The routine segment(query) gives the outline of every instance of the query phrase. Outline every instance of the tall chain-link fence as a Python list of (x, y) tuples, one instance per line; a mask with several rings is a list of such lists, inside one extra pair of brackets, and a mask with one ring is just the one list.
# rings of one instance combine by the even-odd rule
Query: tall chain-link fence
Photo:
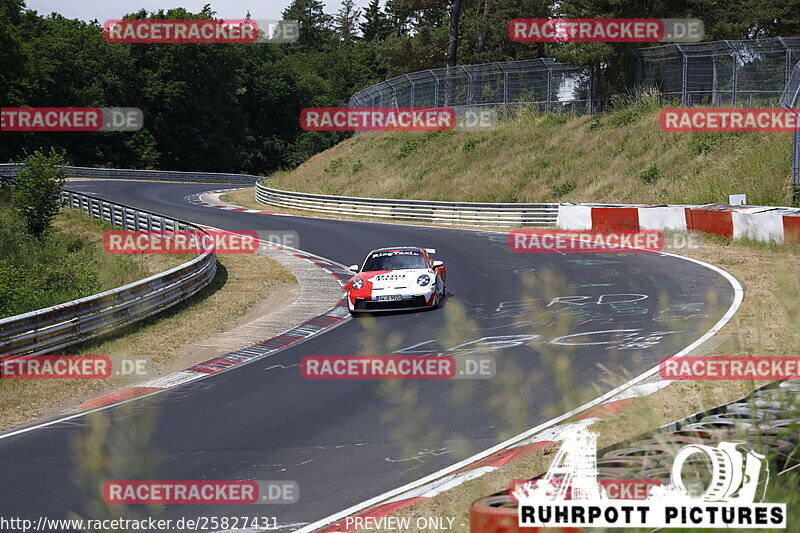
[(598, 104), (592, 100), (596, 81), (589, 68), (561, 63), (549, 58), (521, 61), (487, 63), (426, 70), (398, 76), (367, 88), (353, 95), (349, 102), (349, 107), (450, 107), (455, 108), (479, 106), (507, 106), (522, 105), (536, 108), (542, 112), (561, 110), (590, 113), (598, 109)]
[[(780, 105), (785, 108), (795, 111), (798, 125), (800, 122), (800, 61), (798, 61), (793, 70), (780, 101)], [(800, 126), (795, 128), (793, 136), (793, 188), (792, 192), (794, 205), (800, 205)]]
[(781, 97), (791, 74), (793, 65), (800, 57), (800, 37), (778, 37), (756, 40), (732, 40), (696, 43), (662, 45), (633, 50), (637, 60), (637, 87), (657, 86), (668, 99), (680, 102), (684, 105), (731, 106), (775, 105)]
[[(657, 87), (668, 100), (687, 106), (733, 107), (781, 106), (800, 109), (800, 37), (776, 37), (753, 40), (733, 40), (693, 43), (678, 43), (636, 49), (636, 88)], [(549, 58), (519, 61), (487, 63), (426, 70), (397, 76), (357, 92), (349, 101), (349, 107), (428, 107), (523, 106), (535, 108), (538, 112), (567, 111), (589, 114), (600, 110), (598, 69), (561, 63)], [(793, 201), (800, 206), (800, 131), (794, 132)]]

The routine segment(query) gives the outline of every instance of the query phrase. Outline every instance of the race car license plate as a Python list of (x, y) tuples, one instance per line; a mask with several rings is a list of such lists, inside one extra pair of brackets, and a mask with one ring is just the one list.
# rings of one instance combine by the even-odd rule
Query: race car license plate
[(402, 299), (403, 298), (399, 295), (388, 295), (384, 296), (376, 296), (375, 299), (377, 301), (398, 301)]

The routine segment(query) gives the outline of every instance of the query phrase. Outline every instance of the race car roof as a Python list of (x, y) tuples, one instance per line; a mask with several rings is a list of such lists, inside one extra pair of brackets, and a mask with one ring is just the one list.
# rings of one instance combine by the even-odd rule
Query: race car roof
[(369, 256), (375, 253), (391, 251), (412, 251), (421, 252), (422, 249), (420, 247), (408, 246), (399, 246), (395, 247), (388, 247), (380, 248), (370, 251)]

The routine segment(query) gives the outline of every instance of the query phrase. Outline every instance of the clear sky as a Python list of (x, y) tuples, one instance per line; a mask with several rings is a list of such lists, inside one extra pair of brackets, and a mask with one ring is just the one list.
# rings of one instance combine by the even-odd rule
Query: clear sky
[[(291, 0), (221, 0), (217, 1), (207, 0), (25, 0), (26, 8), (37, 10), (41, 16), (55, 11), (68, 18), (76, 18), (88, 21), (96, 19), (102, 23), (106, 20), (119, 18), (128, 13), (135, 12), (143, 8), (149, 11), (179, 7), (183, 7), (192, 12), (199, 12), (205, 4), (211, 4), (212, 9), (222, 18), (243, 18), (249, 10), (253, 19), (280, 19), (283, 11), (291, 2)], [(325, 5), (326, 13), (334, 14), (340, 8), (340, 0), (326, 0)], [(364, 7), (369, 0), (354, 0), (357, 7)]]

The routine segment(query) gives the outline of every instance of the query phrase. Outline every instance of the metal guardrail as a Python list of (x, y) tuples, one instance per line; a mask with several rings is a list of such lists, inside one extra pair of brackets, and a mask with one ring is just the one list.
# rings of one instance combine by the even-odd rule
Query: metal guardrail
[[(120, 328), (164, 310), (184, 300), (208, 285), (214, 277), (217, 269), (216, 255), (207, 252), (189, 261), (164, 272), (118, 288), (70, 302), (0, 320), (0, 355), (36, 355), (50, 353), (68, 346), (86, 341)], [(71, 208), (83, 210), (92, 216), (109, 222), (114, 226), (127, 230), (170, 231), (201, 229), (184, 222), (111, 202), (86, 194), (64, 190), (61, 200)]]
[(293, 209), (334, 214), (445, 223), (456, 225), (487, 226), (507, 227), (512, 226), (550, 226), (556, 223), (558, 211), (558, 203), (485, 203), (406, 200), (336, 196), (278, 190), (256, 183), (256, 198), (260, 203)]
[[(76, 179), (118, 179), (135, 180), (188, 182), (209, 183), (254, 184), (260, 177), (244, 174), (207, 173), (203, 173), (176, 171), (146, 170), (118, 169), (92, 168), (82, 167), (64, 166), (66, 177)], [(21, 165), (17, 163), (0, 164), (0, 180), (7, 181), (16, 177), (18, 169)]]

